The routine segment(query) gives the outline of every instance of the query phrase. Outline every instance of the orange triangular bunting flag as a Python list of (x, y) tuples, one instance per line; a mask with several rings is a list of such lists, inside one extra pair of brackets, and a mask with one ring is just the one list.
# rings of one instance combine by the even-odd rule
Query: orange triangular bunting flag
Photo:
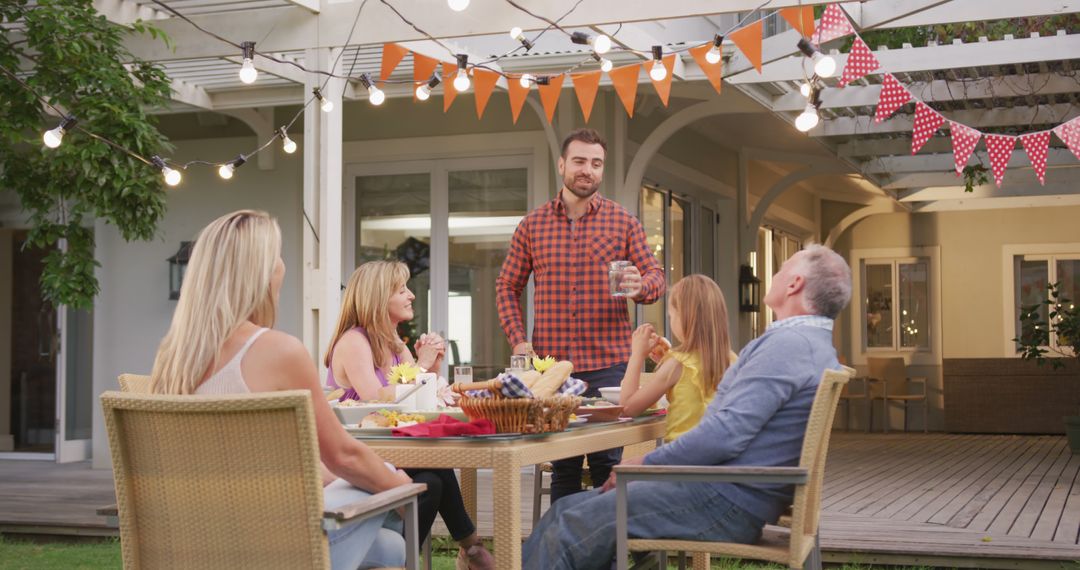
[(514, 125), (518, 119), (522, 108), (528, 95), (530, 88), (522, 86), (517, 78), (507, 78), (507, 88)]
[(542, 104), (549, 123), (553, 122), (553, 117), (561, 91), (565, 76), (563, 73), (555, 76), (549, 76), (547, 85), (538, 84), (538, 89)]
[(442, 74), (444, 101), (444, 113), (449, 109), (457, 94), (457, 90), (453, 87), (452, 83), (458, 69), (456, 64), (444, 62), (441, 63)]
[(473, 68), (473, 84), (475, 93), (477, 116), (481, 119), (491, 94), (500, 76), (498, 73), (484, 69), (478, 68)]
[(722, 64), (719, 60), (716, 64), (709, 63), (705, 56), (713, 46), (712, 42), (690, 49), (689, 52), (692, 56), (716, 91), (720, 93), (722, 85)]
[(620, 99), (623, 104), (628, 116), (632, 118), (638, 83), (641, 68), (641, 64), (639, 63), (612, 69), (608, 74), (611, 79), (615, 90)]
[(726, 36), (732, 40), (745, 56), (753, 65), (759, 73), (762, 71), (762, 34), (763, 30), (762, 21), (758, 20)]
[[(431, 77), (438, 65), (438, 61), (433, 58), (427, 57), (414, 52), (413, 55), (414, 59), (413, 64), (413, 75), (414, 83), (418, 84), (422, 82), (427, 82)], [(414, 91), (414, 99), (415, 97), (415, 89)]]
[(800, 32), (803, 36), (808, 38), (812, 36), (814, 32), (815, 26), (812, 6), (807, 6), (799, 7), (794, 7), (784, 8), (779, 10), (780, 15), (790, 24), (792, 28)]
[(380, 77), (382, 81), (386, 81), (397, 66), (409, 51), (405, 48), (397, 44), (391, 43), (385, 43), (383, 49)]
[(602, 71), (596, 71), (594, 72), (575, 74), (571, 75), (573, 86), (586, 123), (588, 122), (598, 89)]
[(655, 81), (650, 78), (658, 95), (665, 107), (667, 106), (670, 93), (670, 89), (673, 76), (673, 71), (676, 55), (671, 54), (662, 58), (664, 67), (667, 69), (667, 73), (662, 81)]

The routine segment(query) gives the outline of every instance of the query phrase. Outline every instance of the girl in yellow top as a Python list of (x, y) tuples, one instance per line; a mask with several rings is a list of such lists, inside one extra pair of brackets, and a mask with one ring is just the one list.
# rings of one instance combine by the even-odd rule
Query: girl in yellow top
[(624, 415), (636, 416), (656, 403), (665, 393), (669, 403), (665, 436), (665, 441), (670, 442), (697, 425), (714, 395), (723, 374), (736, 357), (731, 351), (727, 323), (728, 319), (726, 306), (720, 287), (708, 277), (694, 274), (683, 278), (670, 289), (668, 313), (672, 333), (679, 345), (662, 358), (652, 379), (641, 387), (640, 379), (646, 357), (661, 342), (652, 324), (643, 324), (633, 333), (632, 351), (621, 386), (620, 404), (624, 406)]

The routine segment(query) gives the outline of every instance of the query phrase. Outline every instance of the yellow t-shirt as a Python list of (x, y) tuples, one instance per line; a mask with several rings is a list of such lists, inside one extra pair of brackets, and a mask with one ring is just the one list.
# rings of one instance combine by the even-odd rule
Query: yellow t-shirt
[[(666, 393), (669, 404), (667, 414), (664, 441), (670, 442), (692, 429), (699, 423), (716, 392), (714, 387), (705, 385), (702, 375), (702, 364), (698, 354), (669, 351), (668, 357), (676, 359), (682, 366), (680, 378)], [(736, 354), (729, 353), (729, 365), (735, 362)]]

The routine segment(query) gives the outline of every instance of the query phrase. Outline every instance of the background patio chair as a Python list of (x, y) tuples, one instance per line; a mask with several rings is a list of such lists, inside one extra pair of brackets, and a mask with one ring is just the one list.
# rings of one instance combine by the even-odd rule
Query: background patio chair
[[(661, 567), (666, 567), (667, 550), (703, 552), (733, 557), (764, 560), (787, 565), (791, 569), (821, 569), (821, 560), (818, 536), (822, 482), (831, 429), (841, 391), (850, 379), (850, 371), (825, 370), (821, 381), (809, 417), (798, 467), (670, 466), (617, 466), (616, 493), (617, 562), (619, 570), (626, 570), (628, 551), (659, 551)], [(730, 543), (659, 539), (629, 539), (627, 532), (627, 484), (632, 481), (686, 481), (789, 484), (796, 485), (792, 508), (791, 529), (766, 527), (761, 540), (753, 545)]]
[[(926, 378), (909, 378), (903, 357), (871, 357), (867, 358), (870, 396), (872, 402), (882, 401), (884, 432), (889, 432), (889, 402), (901, 402), (904, 406), (904, 419), (903, 430), (907, 430), (908, 403), (921, 403), (923, 410), (923, 423), (924, 433), (928, 431), (927, 421), (928, 415), (928, 408), (926, 382)], [(921, 385), (921, 393), (912, 394), (909, 387), (913, 384)], [(869, 425), (873, 423), (873, 406), (871, 402)]]
[(404, 507), (408, 567), (418, 568), (416, 498), (427, 486), (415, 483), (386, 491), (324, 514), (316, 432), (310, 393), (302, 390), (280, 392), (209, 397), (152, 395), (109, 391), (101, 396), (113, 464), (117, 508), (98, 512), (119, 517), (124, 568), (330, 568), (326, 532), (399, 507)]
[(139, 393), (150, 394), (150, 375), (145, 375), (125, 373), (118, 377), (119, 384), (122, 392), (129, 393)]

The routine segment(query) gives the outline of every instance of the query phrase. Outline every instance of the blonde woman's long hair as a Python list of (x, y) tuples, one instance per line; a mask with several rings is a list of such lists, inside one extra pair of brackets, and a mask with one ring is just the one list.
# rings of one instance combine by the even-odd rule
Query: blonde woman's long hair
[(400, 352), (404, 346), (389, 315), (389, 299), (409, 280), (410, 272), (405, 263), (389, 260), (365, 262), (353, 272), (343, 295), (342, 304), (337, 325), (324, 358), (325, 366), (330, 367), (333, 353), (336, 345), (343, 335), (357, 326), (363, 327), (370, 344), (376, 369), (384, 369), (390, 362), (387, 355)]
[(681, 344), (678, 348), (679, 352), (696, 353), (700, 356), (703, 368), (702, 373), (705, 384), (715, 390), (730, 363), (730, 340), (728, 326), (728, 314), (724, 297), (720, 288), (714, 281), (702, 275), (692, 274), (678, 281), (670, 290), (671, 302), (680, 315), (684, 337)]
[(264, 211), (239, 210), (216, 219), (202, 230), (196, 240), (184, 278), (184, 282), (169, 330), (158, 348), (151, 375), (152, 392), (162, 394), (193, 394), (209, 371), (215, 369), (218, 356), (227, 338), (246, 320), (262, 327), (272, 327), (276, 318), (276, 303), (271, 290), (271, 279), (281, 248), (281, 234), (277, 221)]

